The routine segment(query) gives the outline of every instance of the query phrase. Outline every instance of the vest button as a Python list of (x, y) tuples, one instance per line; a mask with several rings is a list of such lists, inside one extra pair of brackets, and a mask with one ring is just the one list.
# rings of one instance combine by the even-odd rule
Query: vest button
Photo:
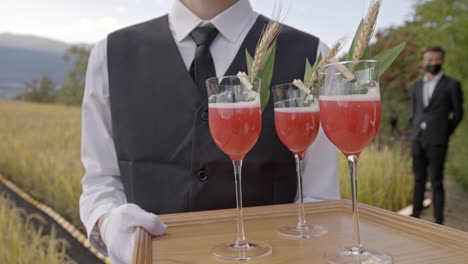
[(201, 171), (199, 171), (197, 175), (197, 176), (201, 182), (204, 182), (208, 180), (208, 176), (206, 172), (203, 170)]
[(201, 120), (204, 121), (208, 121), (208, 111), (203, 111), (201, 114)]

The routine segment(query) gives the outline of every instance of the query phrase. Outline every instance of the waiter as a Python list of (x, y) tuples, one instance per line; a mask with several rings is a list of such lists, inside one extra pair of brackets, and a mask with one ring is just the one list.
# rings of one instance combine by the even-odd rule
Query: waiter
[[(231, 163), (228, 157), (216, 147), (209, 132), (207, 97), (204, 82), (207, 76), (235, 75), (239, 71), (246, 71), (245, 49), (252, 54), (268, 19), (253, 10), (248, 0), (175, 0), (169, 14), (150, 21), (116, 31), (96, 45), (90, 56), (83, 104), (82, 159), (86, 172), (82, 181), (83, 191), (80, 200), (80, 213), (92, 246), (111, 257), (112, 263), (127, 263), (131, 261), (135, 227), (140, 226), (153, 235), (162, 235), (167, 228), (156, 215), (163, 214), (235, 207), (235, 189)], [(271, 99), (263, 114), (262, 132), (257, 143), (245, 158), (243, 170), (243, 198), (245, 207), (294, 202), (297, 188), (294, 158), (277, 138), (274, 126), (273, 104)], [(336, 151), (321, 130), (314, 143), (306, 152), (304, 166), (304, 201), (339, 199), (339, 186)], [(315, 37), (286, 26), (278, 39), (275, 66), (272, 85), (289, 82), (304, 76), (304, 62), (306, 57), (313, 63), (319, 53), (325, 54), (328, 48)]]

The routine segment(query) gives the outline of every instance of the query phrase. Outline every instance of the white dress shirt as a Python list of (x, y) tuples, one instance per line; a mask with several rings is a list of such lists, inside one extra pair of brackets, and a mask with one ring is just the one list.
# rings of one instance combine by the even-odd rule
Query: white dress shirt
[(433, 93), (435, 88), (440, 80), (444, 74), (442, 71), (440, 72), (430, 80), (428, 74), (426, 74), (423, 78), (423, 103), (426, 108), (428, 106)]
[[(113, 138), (109, 97), (109, 91), (107, 61), (107, 39), (103, 39), (95, 46), (90, 55), (86, 78), (86, 83), (82, 111), (82, 150), (81, 158), (86, 172), (82, 180), (83, 192), (80, 198), (80, 216), (88, 232), (91, 244), (101, 252), (105, 252), (96, 225), (98, 218), (114, 207), (119, 206), (127, 202), (120, 175)], [(192, 30), (203, 23), (211, 23), (220, 31), (210, 48), (218, 77), (224, 74), (237, 53), (244, 39), (259, 15), (252, 8), (248, 0), (241, 0), (211, 20), (203, 21), (195, 15), (183, 4), (179, 0), (175, 0), (172, 9), (169, 14), (169, 27), (188, 71), (195, 55), (196, 45), (189, 35)], [(317, 138), (306, 152), (304, 164), (304, 193), (305, 201), (310, 201), (339, 199), (339, 184), (336, 148), (328, 141), (321, 128)], [(325, 54), (329, 49), (324, 43), (320, 42), (317, 53)]]
[[(423, 103), (424, 107), (428, 107), (430, 101), (432, 96), (435, 89), (435, 88), (444, 74), (441, 70), (436, 76), (434, 76), (430, 81), (427, 73), (423, 78)], [(421, 129), (426, 129), (427, 125), (425, 121), (422, 121), (420, 125)]]

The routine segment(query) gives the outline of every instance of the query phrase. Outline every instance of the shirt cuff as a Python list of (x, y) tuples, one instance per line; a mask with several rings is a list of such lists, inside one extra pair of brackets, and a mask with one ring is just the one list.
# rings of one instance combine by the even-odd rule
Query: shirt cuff
[(110, 203), (112, 204), (107, 204), (100, 206), (96, 208), (88, 219), (87, 223), (84, 224), (87, 230), (88, 240), (89, 238), (90, 245), (100, 253), (106, 256), (108, 256), (107, 248), (103, 241), (99, 230), (97, 224), (99, 218), (104, 215), (112, 209), (121, 205), (116, 203)]

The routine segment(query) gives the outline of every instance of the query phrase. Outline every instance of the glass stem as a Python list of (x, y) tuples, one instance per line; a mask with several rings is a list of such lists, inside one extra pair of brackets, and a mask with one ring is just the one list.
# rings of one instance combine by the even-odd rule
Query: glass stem
[(233, 160), (234, 174), (235, 178), (236, 194), (237, 218), (237, 237), (235, 245), (237, 247), (242, 247), (247, 245), (247, 242), (245, 236), (243, 221), (242, 195), (241, 169), (242, 167), (242, 160)]
[(298, 185), (297, 183), (298, 203), (298, 222), (297, 227), (302, 228), (306, 227), (306, 221), (304, 209), (303, 194), (302, 170), (303, 166), (303, 161), (304, 155), (302, 154), (296, 154), (294, 155), (296, 163), (297, 179)]
[(353, 251), (360, 251), (362, 247), (360, 237), (359, 217), (358, 206), (358, 196), (357, 167), (358, 157), (355, 155), (351, 155), (347, 157), (350, 174), (351, 178), (352, 194), (352, 201), (353, 223), (353, 236), (354, 244), (352, 248)]

